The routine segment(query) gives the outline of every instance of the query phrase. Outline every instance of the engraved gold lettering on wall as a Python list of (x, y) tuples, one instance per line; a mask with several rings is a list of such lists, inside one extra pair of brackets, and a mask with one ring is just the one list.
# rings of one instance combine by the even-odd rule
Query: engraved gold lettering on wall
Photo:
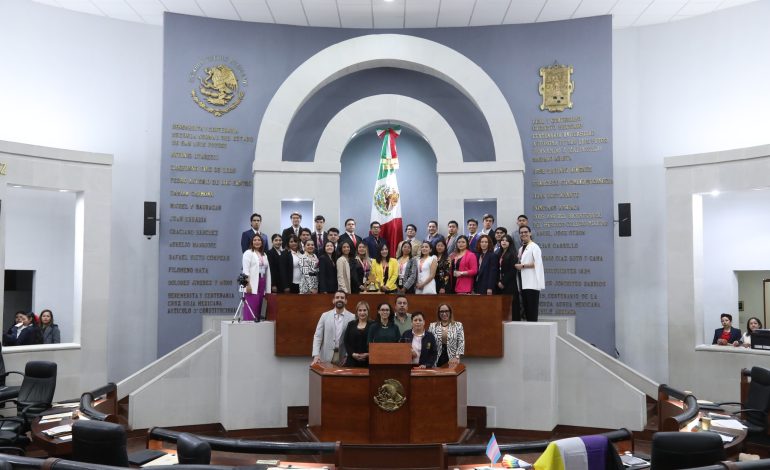
[(580, 115), (536, 118), (531, 121), (531, 147), (527, 158), (532, 176), (530, 182), (531, 206), (527, 208), (533, 237), (542, 249), (546, 276), (546, 290), (541, 293), (540, 314), (574, 314), (595, 312), (602, 307), (603, 298), (611, 294), (607, 288), (609, 280), (603, 275), (605, 259), (601, 254), (593, 252), (592, 235), (597, 228), (606, 228), (613, 223), (613, 214), (606, 210), (606, 201), (597, 202), (596, 198), (586, 199), (584, 192), (587, 188), (608, 186), (611, 199), (612, 176), (597, 170), (595, 156), (609, 148), (610, 138), (599, 133)]
[(232, 314), (238, 301), (238, 287), (234, 280), (238, 273), (233, 271), (233, 279), (218, 278), (210, 274), (218, 270), (216, 264), (239, 266), (240, 262), (229, 254), (232, 247), (218, 241), (222, 229), (212, 223), (211, 214), (222, 214), (223, 208), (221, 204), (206, 199), (216, 199), (218, 188), (237, 188), (244, 191), (243, 197), (249, 197), (252, 180), (237, 178), (238, 168), (227, 165), (221, 152), (232, 151), (234, 146), (253, 146), (254, 137), (242, 134), (237, 128), (208, 126), (181, 122), (172, 124), (169, 135), (172, 150), (168, 162), (169, 201), (166, 207), (161, 208), (162, 228), (168, 236), (167, 275), (166, 314)]
[(7, 174), (7, 164), (5, 163), (0, 163), (0, 176), (6, 176)]

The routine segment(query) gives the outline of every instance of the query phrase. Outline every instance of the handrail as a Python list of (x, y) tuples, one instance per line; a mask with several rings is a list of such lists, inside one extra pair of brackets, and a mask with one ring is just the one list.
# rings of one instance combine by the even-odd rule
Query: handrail
[[(336, 453), (338, 442), (273, 442), (209, 436), (195, 435), (210, 445), (212, 450), (242, 453), (291, 454), (309, 454)], [(182, 432), (158, 427), (148, 429), (147, 441), (156, 440), (175, 443)]]
[[(246, 453), (304, 454), (309, 453), (332, 453), (336, 451), (338, 443), (334, 442), (319, 442), (297, 443), (273, 442), (196, 435), (202, 440), (209, 443), (213, 450)], [(546, 440), (499, 445), (501, 452), (520, 453), (544, 451), (551, 441)], [(461, 444), (446, 444), (447, 455), (458, 456), (484, 455), (486, 451), (486, 445), (480, 444), (467, 445)], [(148, 440), (158, 440), (175, 443), (177, 438), (182, 432), (156, 427), (148, 430)], [(606, 436), (612, 443), (631, 439), (632, 435), (629, 430), (623, 428), (599, 434)]]
[[(658, 405), (659, 431), (679, 431), (684, 423), (688, 423), (698, 416), (700, 412), (699, 405), (696, 398), (692, 393), (680, 391), (671, 387), (666, 384), (660, 384), (658, 394)], [(683, 401), (682, 412), (673, 415), (672, 408), (680, 408), (668, 402), (670, 397)]]
[[(115, 423), (119, 423), (119, 418), (117, 415), (117, 388), (116, 384), (111, 382), (90, 392), (86, 392), (81, 395), (79, 409), (82, 414), (91, 419)], [(93, 401), (100, 396), (105, 396), (107, 405), (110, 412), (106, 413), (98, 409), (93, 405)]]

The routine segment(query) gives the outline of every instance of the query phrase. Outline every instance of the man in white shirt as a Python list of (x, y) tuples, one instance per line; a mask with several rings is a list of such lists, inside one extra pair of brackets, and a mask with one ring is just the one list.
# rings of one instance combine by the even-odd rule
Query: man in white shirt
[(337, 291), (334, 295), (333, 302), (334, 308), (322, 314), (318, 322), (314, 336), (312, 354), (313, 358), (311, 365), (321, 362), (342, 365), (346, 359), (343, 337), (345, 329), (350, 321), (354, 320), (355, 316), (345, 308), (347, 303), (347, 294), (343, 291)]

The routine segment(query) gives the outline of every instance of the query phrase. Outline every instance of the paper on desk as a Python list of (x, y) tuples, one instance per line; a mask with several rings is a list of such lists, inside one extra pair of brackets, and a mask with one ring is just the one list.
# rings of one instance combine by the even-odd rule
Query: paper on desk
[(724, 443), (728, 443), (732, 442), (735, 438), (734, 436), (727, 435), (723, 433), (718, 433)]
[(73, 402), (69, 403), (56, 403), (52, 404), (52, 408), (75, 408), (79, 407), (80, 403), (78, 402)]
[(712, 420), (712, 426), (717, 426), (722, 428), (733, 429), (739, 431), (743, 431), (748, 428), (737, 420), (733, 419), (720, 419), (718, 420)]
[(41, 418), (41, 422), (54, 420), (55, 419), (67, 418), (72, 417), (72, 412), (63, 412), (65, 413), (60, 413), (44, 415)]
[(178, 464), (178, 458), (176, 454), (167, 454), (157, 458), (141, 466), (142, 468), (147, 467), (167, 465), (174, 465)]
[(65, 442), (70, 441), (71, 441), (73, 437), (72, 434), (67, 434), (63, 435), (57, 436), (57, 440), (58, 439)]

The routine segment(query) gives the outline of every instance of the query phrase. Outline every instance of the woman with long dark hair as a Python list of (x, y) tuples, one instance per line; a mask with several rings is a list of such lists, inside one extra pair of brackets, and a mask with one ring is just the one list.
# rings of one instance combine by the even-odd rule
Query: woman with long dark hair
[(245, 299), (246, 305), (243, 310), (243, 321), (260, 321), (263, 302), (267, 289), (270, 289), (271, 283), (271, 273), (268, 259), (265, 253), (264, 241), (261, 236), (254, 236), (251, 241), (249, 249), (244, 252), (242, 258), (242, 265), (243, 273), (250, 277), (246, 286)]
[(318, 293), (335, 293), (338, 289), (336, 257), (337, 256), (334, 243), (327, 240), (324, 244), (323, 251), (318, 256), (319, 261), (318, 264), (319, 268), (318, 279)]

